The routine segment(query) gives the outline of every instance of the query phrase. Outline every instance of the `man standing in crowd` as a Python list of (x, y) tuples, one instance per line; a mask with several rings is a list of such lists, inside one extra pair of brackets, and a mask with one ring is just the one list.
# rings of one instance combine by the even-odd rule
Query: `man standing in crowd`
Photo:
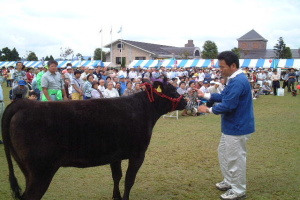
[(13, 85), (12, 85), (13, 87), (18, 85), (18, 81), (21, 80), (27, 80), (26, 73), (26, 72), (22, 70), (23, 68), (23, 63), (21, 62), (17, 62), (16, 67), (18, 69), (14, 70), (13, 75)]
[(239, 60), (236, 54), (230, 51), (226, 51), (219, 54), (218, 57), (220, 69), (223, 77), (228, 77), (226, 87), (221, 94), (213, 93), (215, 94), (205, 93), (198, 89), (198, 97), (204, 97), (212, 102), (221, 102), (210, 108), (203, 105), (199, 106), (198, 111), (202, 113), (222, 114), (221, 127), (222, 134), (218, 150), (218, 155), (222, 174), (224, 178), (221, 182), (216, 184), (217, 189), (228, 192), (221, 195), (220, 198), (226, 200), (236, 200), (244, 198), (246, 195), (246, 158), (247, 152), (246, 147), (246, 143), (250, 136), (255, 130), (254, 114), (252, 96), (250, 84), (246, 76), (239, 67)]
[(294, 87), (296, 79), (295, 69), (294, 71), (293, 67), (290, 72), (289, 74), (288, 72), (288, 81), (287, 79), (288, 85), (288, 92), (290, 92), (295, 89)]
[(64, 88), (64, 82), (62, 79), (61, 75), (57, 70), (58, 63), (56, 61), (52, 60), (51, 59), (48, 63), (48, 71), (42, 76), (41, 85), (43, 91), (42, 100), (43, 101), (54, 101), (67, 100), (67, 97), (66, 92)]

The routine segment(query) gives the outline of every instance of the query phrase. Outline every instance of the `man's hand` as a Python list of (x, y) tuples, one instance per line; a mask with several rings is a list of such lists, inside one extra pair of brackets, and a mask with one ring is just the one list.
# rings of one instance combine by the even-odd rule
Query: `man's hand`
[(209, 113), (207, 112), (208, 108), (207, 106), (206, 106), (202, 105), (198, 107), (198, 112), (203, 113)]

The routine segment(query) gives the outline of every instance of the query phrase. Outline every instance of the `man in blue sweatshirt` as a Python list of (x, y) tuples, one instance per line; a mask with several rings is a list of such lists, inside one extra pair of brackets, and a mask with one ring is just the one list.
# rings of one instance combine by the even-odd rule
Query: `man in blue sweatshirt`
[(239, 67), (239, 60), (236, 54), (230, 51), (225, 51), (218, 55), (219, 64), (222, 77), (227, 78), (227, 84), (221, 94), (215, 93), (204, 93), (198, 90), (198, 96), (206, 98), (211, 102), (221, 102), (210, 108), (203, 105), (199, 106), (198, 111), (202, 113), (208, 113), (221, 114), (221, 128), (222, 134), (218, 149), (218, 155), (222, 174), (224, 178), (221, 182), (216, 184), (217, 189), (228, 192), (221, 195), (221, 199), (228, 200), (236, 200), (246, 198), (246, 156), (247, 152), (246, 147), (246, 143), (250, 136), (255, 130), (254, 114), (251, 87), (247, 77), (246, 76)]

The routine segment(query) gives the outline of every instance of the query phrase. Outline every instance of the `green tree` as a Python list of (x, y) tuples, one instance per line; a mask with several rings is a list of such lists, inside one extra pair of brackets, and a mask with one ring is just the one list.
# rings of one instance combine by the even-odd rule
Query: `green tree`
[(218, 49), (216, 45), (213, 41), (208, 40), (207, 42), (206, 40), (203, 46), (202, 57), (204, 59), (213, 59), (217, 58), (218, 54)]
[(53, 56), (51, 55), (50, 54), (49, 60), (54, 60)]
[(276, 44), (273, 49), (276, 57), (278, 59), (292, 58), (292, 54), (290, 48), (286, 46), (286, 45), (282, 37), (280, 37), (277, 41), (279, 42), (277, 43)]
[(126, 65), (126, 57), (122, 57), (122, 60), (121, 67), (125, 67)]
[(239, 59), (241, 56), (241, 49), (236, 47), (234, 47), (231, 51), (235, 53), (238, 57)]
[(12, 58), (13, 58), (11, 50), (7, 47), (6, 47), (2, 49), (1, 52), (0, 60), (3, 61), (13, 61)]
[(30, 61), (38, 61), (38, 58), (35, 53), (30, 51), (27, 57), (27, 60)]
[(292, 53), (290, 47), (286, 47), (283, 51), (283, 58), (287, 59), (291, 59), (292, 57)]
[(45, 61), (49, 61), (50, 59), (47, 55), (45, 58)]
[(17, 61), (21, 59), (19, 56), (19, 55), (18, 51), (14, 48), (13, 49), (11, 52), (13, 61)]
[(96, 60), (101, 60), (101, 53), (102, 55), (102, 61), (106, 60), (105, 59), (105, 52), (101, 50), (103, 49), (99, 48), (96, 48), (94, 52), (94, 57), (93, 55), (95, 61)]
[(76, 54), (77, 60), (83, 59), (83, 57), (81, 53), (78, 53)]

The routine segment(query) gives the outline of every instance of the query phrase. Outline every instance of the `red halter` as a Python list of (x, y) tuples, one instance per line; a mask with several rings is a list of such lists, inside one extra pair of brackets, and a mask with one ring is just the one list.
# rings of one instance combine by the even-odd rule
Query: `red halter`
[(148, 97), (148, 98), (150, 102), (154, 102), (154, 98), (153, 93), (154, 93), (163, 98), (165, 98), (171, 101), (172, 103), (172, 110), (170, 111), (174, 111), (177, 107), (179, 103), (183, 96), (184, 95), (179, 95), (181, 96), (177, 98), (173, 98), (166, 95), (157, 91), (155, 87), (154, 89), (151, 84), (146, 82), (140, 85), (142, 86), (146, 86), (147, 89), (146, 90)]

